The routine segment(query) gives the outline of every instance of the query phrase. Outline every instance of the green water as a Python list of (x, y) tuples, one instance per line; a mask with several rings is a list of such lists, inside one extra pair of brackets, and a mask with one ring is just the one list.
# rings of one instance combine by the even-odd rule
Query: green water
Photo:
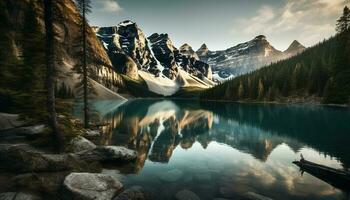
[(194, 101), (151, 100), (135, 100), (126, 102), (99, 101), (92, 104), (95, 110), (95, 119), (110, 124), (103, 128), (104, 135), (100, 142), (105, 145), (120, 145), (137, 150), (139, 156), (136, 163), (117, 169), (106, 169), (105, 172), (119, 176), (126, 187), (136, 185), (141, 186), (151, 193), (155, 199), (173, 199), (176, 193), (184, 189), (190, 190), (202, 199), (224, 198), (229, 199), (243, 199), (249, 191), (275, 199), (349, 199), (349, 191), (335, 187), (307, 173), (301, 174), (298, 167), (291, 163), (302, 155), (308, 160), (339, 169), (347, 169), (350, 165), (350, 113), (349, 109), (312, 106), (290, 105), (272, 105), (221, 103), (201, 103)]

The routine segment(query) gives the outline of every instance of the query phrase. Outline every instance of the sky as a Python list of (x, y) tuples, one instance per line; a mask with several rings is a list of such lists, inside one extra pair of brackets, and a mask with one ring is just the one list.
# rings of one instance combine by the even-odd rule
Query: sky
[(196, 50), (205, 42), (210, 50), (222, 50), (253, 39), (256, 35), (265, 35), (272, 45), (279, 50), (286, 50), (293, 40), (297, 40), (306, 46), (309, 47), (335, 34), (335, 25), (336, 21), (340, 16), (345, 5), (350, 5), (350, 0), (92, 0), (92, 12), (88, 17), (90, 21), (90, 25), (99, 26), (114, 26), (125, 20), (131, 20), (137, 23), (147, 36), (149, 36), (154, 33), (168, 33), (175, 46), (179, 47), (186, 42)]

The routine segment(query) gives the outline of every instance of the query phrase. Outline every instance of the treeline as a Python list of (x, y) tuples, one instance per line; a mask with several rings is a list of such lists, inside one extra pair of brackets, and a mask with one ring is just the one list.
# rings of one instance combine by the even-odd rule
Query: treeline
[(346, 6), (343, 16), (338, 20), (337, 27), (338, 35), (320, 43), (306, 50), (302, 53), (289, 59), (272, 64), (261, 69), (233, 79), (206, 91), (201, 94), (201, 99), (208, 100), (250, 101), (281, 101), (292, 98), (298, 98), (313, 97), (322, 101), (322, 103), (346, 104), (350, 103), (350, 15)]

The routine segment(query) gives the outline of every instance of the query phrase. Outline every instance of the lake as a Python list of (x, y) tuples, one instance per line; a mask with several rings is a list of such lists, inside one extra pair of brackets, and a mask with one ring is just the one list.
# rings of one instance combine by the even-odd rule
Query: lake
[(203, 200), (219, 198), (232, 199), (243, 199), (248, 195), (261, 195), (274, 199), (349, 199), (350, 190), (335, 187), (307, 173), (302, 173), (292, 162), (300, 159), (300, 153), (306, 159), (317, 163), (340, 169), (348, 169), (350, 165), (350, 111), (345, 108), (341, 108), (301, 105), (279, 105), (224, 103), (208, 103), (186, 100), (166, 100), (148, 99), (123, 102), (115, 101), (101, 101), (91, 102), (94, 109), (94, 119), (109, 124), (103, 127), (103, 136), (100, 143), (104, 145), (112, 145), (125, 146), (138, 151), (138, 157), (135, 163), (115, 169), (105, 169), (103, 172), (118, 176), (126, 187), (137, 185), (152, 193), (155, 199), (173, 199), (178, 192), (185, 189), (194, 193)]

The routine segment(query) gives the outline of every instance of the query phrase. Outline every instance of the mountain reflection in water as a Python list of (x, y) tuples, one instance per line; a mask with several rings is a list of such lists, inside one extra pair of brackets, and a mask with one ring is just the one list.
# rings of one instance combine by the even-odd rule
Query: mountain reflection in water
[[(347, 144), (350, 139), (350, 113), (347, 109), (307, 106), (265, 105), (253, 104), (205, 103), (181, 100), (176, 101), (168, 100), (135, 100), (121, 103), (94, 102), (93, 105), (100, 121), (109, 124), (103, 127), (103, 137), (100, 144), (109, 145), (121, 145), (138, 151), (138, 158), (136, 163), (122, 170), (126, 184), (135, 185), (141, 185), (156, 193), (160, 190), (166, 193), (156, 198), (163, 199), (173, 199), (174, 194), (180, 189), (190, 189), (203, 199), (224, 198), (235, 198), (240, 199), (246, 192), (254, 192), (268, 196), (275, 199), (347, 199), (348, 192), (339, 190), (307, 174), (300, 176), (299, 169), (292, 165), (292, 161), (299, 158), (300, 153), (310, 160), (336, 168), (349, 168), (350, 160), (350, 149)], [(163, 178), (170, 174), (173, 178)]]

